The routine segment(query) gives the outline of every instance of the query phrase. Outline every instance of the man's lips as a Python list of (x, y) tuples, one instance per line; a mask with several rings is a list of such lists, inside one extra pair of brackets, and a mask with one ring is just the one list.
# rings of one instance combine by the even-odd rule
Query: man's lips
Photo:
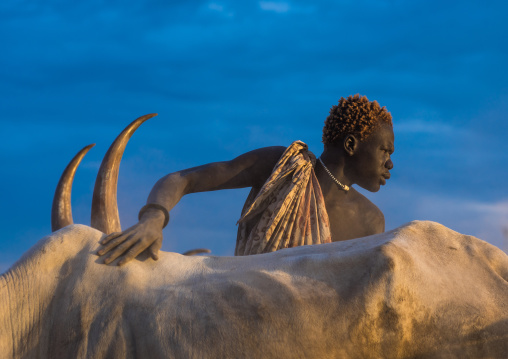
[(386, 184), (386, 180), (388, 180), (391, 176), (389, 172), (385, 173), (382, 176), (382, 185), (385, 185)]

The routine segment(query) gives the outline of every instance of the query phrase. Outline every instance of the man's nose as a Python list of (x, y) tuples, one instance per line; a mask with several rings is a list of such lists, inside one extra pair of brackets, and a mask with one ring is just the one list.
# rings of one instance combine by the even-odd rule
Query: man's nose
[(393, 169), (394, 165), (391, 159), (390, 159), (385, 163), (385, 167), (389, 170)]

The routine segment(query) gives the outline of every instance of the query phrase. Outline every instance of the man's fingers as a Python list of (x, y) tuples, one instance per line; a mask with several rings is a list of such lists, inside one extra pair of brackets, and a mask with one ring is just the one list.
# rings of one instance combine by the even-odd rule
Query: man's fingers
[(99, 242), (100, 244), (104, 245), (108, 243), (108, 242), (122, 234), (122, 232), (114, 232), (108, 235)]
[(159, 259), (158, 254), (158, 250), (155, 250), (150, 248), (149, 251), (150, 256), (153, 260), (157, 260)]
[[(117, 243), (114, 248), (109, 254), (105, 260), (104, 261), (105, 264), (109, 264), (124, 253), (130, 248), (134, 245), (135, 245), (139, 238), (130, 236), (125, 240), (121, 243)], [(106, 250), (109, 251), (110, 249)]]
[[(121, 236), (111, 241), (98, 252), (97, 252), (100, 256), (104, 255), (110, 251), (109, 255), (104, 262), (107, 264), (106, 261), (111, 262), (136, 243), (138, 238), (132, 235), (128, 237)], [(108, 259), (114, 257), (113, 259), (108, 261)]]
[(146, 249), (146, 243), (145, 243), (141, 240), (140, 240), (124, 254), (122, 258), (118, 263), (119, 267), (125, 264), (135, 258), (142, 252)]
[(162, 241), (158, 239), (150, 246), (148, 250), (150, 255), (153, 260), (158, 260), (158, 253), (161, 247), (162, 243)]
[(118, 236), (110, 241), (101, 249), (96, 253), (100, 256), (101, 256), (108, 252), (119, 245), (123, 243), (127, 242), (131, 239), (129, 235), (129, 237), (123, 236)]

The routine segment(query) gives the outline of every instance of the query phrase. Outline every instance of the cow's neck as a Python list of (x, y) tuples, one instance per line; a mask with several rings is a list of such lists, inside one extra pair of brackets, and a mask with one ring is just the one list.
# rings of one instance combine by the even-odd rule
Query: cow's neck
[(13, 339), (12, 324), (10, 302), (10, 296), (14, 295), (12, 288), (11, 272), (8, 272), (0, 276), (0, 354), (5, 354), (7, 358), (8, 355), (14, 352), (13, 347)]
[(4, 353), (12, 352), (13, 357), (18, 357), (28, 353), (34, 348), (37, 343), (40, 331), (40, 315), (45, 303), (38, 298), (36, 278), (31, 276), (27, 276), (23, 266), (15, 266), (0, 277), (0, 356)]

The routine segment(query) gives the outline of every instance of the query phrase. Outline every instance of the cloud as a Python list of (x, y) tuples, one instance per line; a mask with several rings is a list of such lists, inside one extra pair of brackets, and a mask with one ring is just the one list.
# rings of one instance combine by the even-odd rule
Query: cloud
[(207, 5), (208, 9), (215, 11), (222, 12), (224, 11), (224, 6), (216, 3), (210, 3)]
[(430, 216), (440, 219), (440, 223), (444, 224), (462, 233), (473, 235), (490, 243), (495, 245), (508, 253), (508, 243), (504, 233), (508, 219), (508, 199), (497, 202), (484, 202), (427, 196), (419, 199), (417, 206), (417, 211), (422, 215)]
[(426, 134), (443, 136), (456, 135), (470, 135), (466, 130), (458, 128), (450, 124), (446, 123), (433, 122), (422, 118), (423, 119), (406, 120), (396, 124), (396, 128), (397, 134)]
[(207, 4), (207, 9), (213, 12), (219, 13), (227, 17), (232, 17), (234, 16), (234, 12), (232, 11), (227, 11), (226, 7), (223, 5), (218, 3), (212, 2)]
[(385, 215), (387, 225), (387, 229), (392, 229), (412, 220), (431, 220), (442, 224), (458, 232), (480, 238), (502, 249), (508, 253), (508, 241), (504, 234), (507, 228), (508, 218), (508, 197), (491, 200), (478, 200), (466, 197), (457, 196), (452, 193), (448, 195), (444, 192), (434, 193), (422, 187), (412, 187), (392, 182), (388, 187), (375, 194), (366, 193), (379, 207)]
[(269, 11), (279, 13), (287, 13), (290, 9), (291, 8), (288, 2), (283, 2), (263, 1), (260, 1), (259, 4), (260, 8), (265, 11)]

